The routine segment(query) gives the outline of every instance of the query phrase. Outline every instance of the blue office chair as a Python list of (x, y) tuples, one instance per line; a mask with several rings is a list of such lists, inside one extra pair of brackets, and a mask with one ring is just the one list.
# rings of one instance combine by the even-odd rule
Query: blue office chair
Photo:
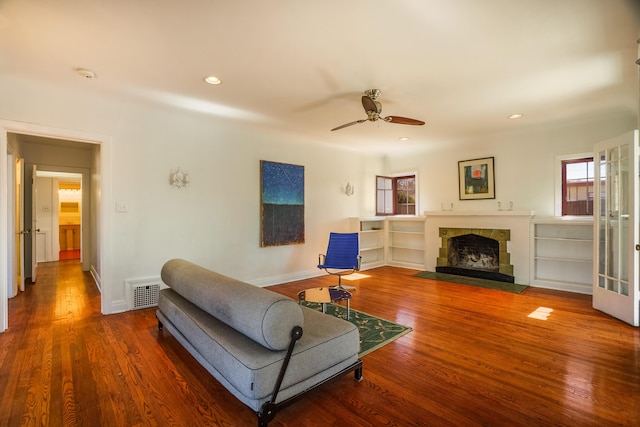
[(331, 232), (327, 249), (326, 254), (319, 254), (318, 264), (318, 268), (324, 270), (329, 274), (338, 276), (338, 283), (335, 287), (342, 289), (357, 289), (354, 287), (343, 287), (341, 281), (342, 276), (350, 274), (360, 270), (361, 264), (361, 257), (359, 254), (359, 238), (358, 233), (341, 233)]

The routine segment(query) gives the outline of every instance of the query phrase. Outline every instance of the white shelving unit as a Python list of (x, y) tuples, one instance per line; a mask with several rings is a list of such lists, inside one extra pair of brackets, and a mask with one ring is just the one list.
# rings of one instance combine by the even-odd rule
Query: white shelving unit
[(360, 254), (362, 258), (361, 270), (387, 265), (421, 270), (425, 270), (425, 217), (417, 216), (390, 216), (386, 217), (351, 218), (351, 230), (359, 232), (360, 240)]
[[(592, 294), (593, 258), (593, 220), (589, 217), (558, 218), (533, 218), (533, 212), (503, 212), (491, 213), (443, 212), (429, 213), (424, 216), (391, 216), (360, 218), (351, 218), (351, 230), (359, 232), (363, 270), (386, 265), (419, 270), (436, 269), (432, 265), (435, 261), (439, 244), (438, 227), (447, 226), (470, 226), (483, 228), (496, 227), (494, 217), (498, 218), (499, 224), (510, 229), (512, 234), (511, 259), (517, 261), (517, 266), (522, 275), (520, 283), (528, 283), (532, 286), (588, 294)], [(431, 252), (427, 250), (427, 242), (431, 248)]]
[(387, 250), (386, 257), (388, 265), (421, 270), (426, 270), (425, 253), (425, 217), (417, 216), (395, 216), (387, 218)]
[(593, 266), (593, 219), (535, 218), (531, 220), (531, 248), (530, 285), (535, 286), (588, 294), (592, 294)]
[(386, 264), (385, 257), (385, 233), (386, 217), (372, 217), (370, 218), (352, 218), (351, 230), (359, 232), (359, 242), (360, 254), (362, 258), (361, 265), (361, 270), (382, 266)]

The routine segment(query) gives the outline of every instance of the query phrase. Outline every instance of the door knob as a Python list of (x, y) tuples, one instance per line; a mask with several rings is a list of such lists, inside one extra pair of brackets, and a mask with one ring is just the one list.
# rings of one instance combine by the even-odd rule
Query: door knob
[[(16, 233), (16, 234), (20, 234), (25, 235), (30, 234), (32, 230), (30, 229), (26, 229), (28, 230), (22, 230)], [(37, 232), (40, 232), (40, 230), (39, 228), (34, 230)]]

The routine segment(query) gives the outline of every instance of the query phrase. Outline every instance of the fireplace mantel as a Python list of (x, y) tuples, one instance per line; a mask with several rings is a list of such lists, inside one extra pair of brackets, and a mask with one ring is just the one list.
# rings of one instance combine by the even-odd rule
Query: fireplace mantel
[(425, 236), (426, 240), (425, 255), (426, 266), (428, 271), (435, 271), (437, 260), (441, 243), (439, 228), (463, 228), (506, 229), (510, 230), (511, 239), (508, 243), (509, 251), (511, 255), (511, 263), (514, 269), (513, 275), (516, 283), (529, 284), (530, 238), (530, 222), (535, 213), (534, 211), (454, 211), (426, 211), (424, 215), (426, 219)]
[(425, 216), (429, 217), (440, 216), (448, 217), (465, 216), (483, 216), (490, 217), (492, 216), (507, 217), (511, 216), (516, 217), (525, 217), (530, 218), (535, 215), (535, 211), (506, 211), (508, 210), (500, 211), (452, 211), (425, 211)]

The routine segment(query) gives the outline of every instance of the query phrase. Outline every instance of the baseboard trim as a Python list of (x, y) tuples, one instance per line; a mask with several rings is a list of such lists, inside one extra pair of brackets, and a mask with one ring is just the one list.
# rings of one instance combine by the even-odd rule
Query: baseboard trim
[(252, 280), (248, 280), (247, 282), (255, 286), (262, 287), (271, 286), (295, 281), (307, 279), (320, 276), (326, 274), (326, 273), (317, 269), (315, 269), (296, 273), (269, 277)]
[(91, 265), (89, 271), (99, 291), (102, 293), (101, 290), (101, 280), (99, 275), (97, 271), (93, 265)]

